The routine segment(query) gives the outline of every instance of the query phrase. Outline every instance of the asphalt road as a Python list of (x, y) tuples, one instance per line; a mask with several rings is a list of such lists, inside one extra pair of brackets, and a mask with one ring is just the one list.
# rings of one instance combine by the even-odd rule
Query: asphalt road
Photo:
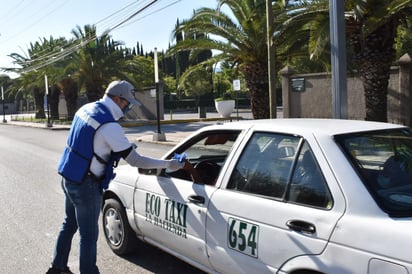
[[(0, 227), (0, 232), (2, 236), (0, 250), (0, 273), (8, 274), (23, 273), (45, 273), (51, 261), (55, 240), (62, 221), (64, 210), (64, 196), (60, 187), (60, 179), (56, 171), (56, 167), (67, 136), (67, 130), (54, 130), (22, 127), (0, 124), (0, 194), (2, 223)], [(105, 241), (101, 229), (98, 244), (98, 265), (102, 274), (131, 273), (202, 273), (202, 272), (175, 258), (155, 248), (142, 244), (136, 252), (126, 257), (120, 257), (111, 252)], [(157, 157), (171, 147), (146, 143), (139, 143), (139, 152), (143, 154)], [(78, 274), (78, 235), (73, 241), (69, 265), (74, 272)]]

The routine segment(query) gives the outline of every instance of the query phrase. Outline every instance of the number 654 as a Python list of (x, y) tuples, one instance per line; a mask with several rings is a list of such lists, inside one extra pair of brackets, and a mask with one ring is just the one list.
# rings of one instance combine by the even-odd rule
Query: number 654
[(229, 218), (228, 227), (228, 242), (229, 248), (233, 249), (253, 257), (257, 257), (257, 249), (258, 245), (257, 244), (259, 227), (257, 225), (239, 220), (233, 218)]

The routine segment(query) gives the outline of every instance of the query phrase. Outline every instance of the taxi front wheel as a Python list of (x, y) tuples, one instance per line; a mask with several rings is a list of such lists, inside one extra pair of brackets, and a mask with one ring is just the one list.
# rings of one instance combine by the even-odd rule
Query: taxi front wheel
[(102, 217), (103, 219), (102, 221), (105, 238), (109, 246), (115, 254), (120, 255), (124, 255), (131, 252), (136, 248), (137, 242), (137, 238), (133, 230), (130, 228), (125, 211), (122, 205), (115, 199), (107, 199), (104, 204)]

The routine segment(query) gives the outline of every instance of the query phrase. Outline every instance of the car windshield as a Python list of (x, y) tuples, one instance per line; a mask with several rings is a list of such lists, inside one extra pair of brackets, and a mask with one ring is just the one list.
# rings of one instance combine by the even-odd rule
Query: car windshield
[(412, 133), (410, 129), (405, 128), (400, 129), (375, 131), (341, 135), (336, 137), (337, 141), (343, 149), (348, 158), (350, 159), (365, 185), (369, 190), (380, 207), (391, 216), (396, 217), (408, 217), (412, 216)]

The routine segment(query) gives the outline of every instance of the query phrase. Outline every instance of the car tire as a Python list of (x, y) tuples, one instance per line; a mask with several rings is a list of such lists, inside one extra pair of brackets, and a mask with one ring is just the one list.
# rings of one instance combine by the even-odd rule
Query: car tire
[(102, 218), (102, 222), (105, 238), (109, 246), (115, 254), (120, 255), (124, 255), (129, 253), (133, 251), (136, 247), (138, 240), (135, 233), (131, 228), (128, 222), (124, 207), (120, 203), (117, 199), (109, 199), (104, 202)]

